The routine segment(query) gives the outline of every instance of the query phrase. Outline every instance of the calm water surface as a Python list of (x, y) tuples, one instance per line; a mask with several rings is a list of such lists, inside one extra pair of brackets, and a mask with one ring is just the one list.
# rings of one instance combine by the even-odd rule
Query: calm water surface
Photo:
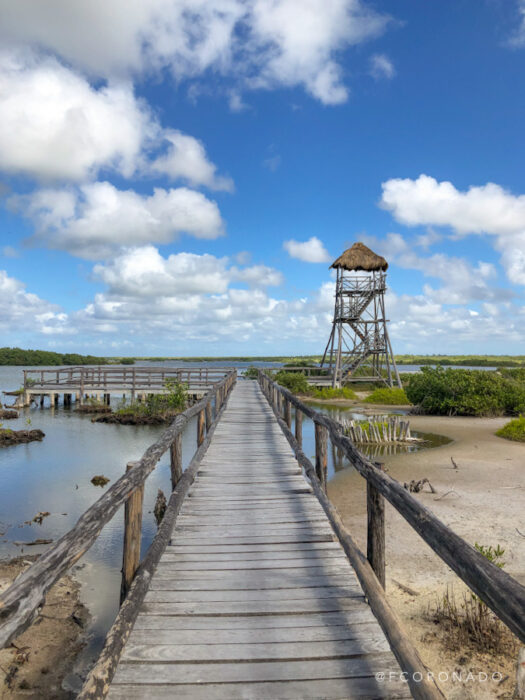
[[(22, 545), (38, 538), (55, 540), (72, 528), (82, 513), (102, 495), (104, 490), (89, 483), (93, 475), (105, 475), (113, 483), (123, 474), (128, 461), (137, 460), (162, 431), (163, 426), (124, 426), (92, 423), (90, 416), (76, 414), (73, 408), (64, 408), (61, 404), (58, 409), (30, 407), (22, 410), (18, 419), (4, 422), (4, 427), (19, 429), (36, 428), (43, 430), (46, 436), (43, 441), (0, 449), (0, 558), (8, 558), (22, 554), (38, 554), (46, 547)], [(75, 670), (67, 680), (67, 685), (76, 691), (80, 688), (82, 675), (98, 655), (107, 632), (118, 611), (123, 532), (123, 515), (121, 511), (106, 526), (93, 546), (72, 570), (81, 584), (81, 597), (92, 615), (88, 630), (90, 639), (87, 649), (80, 657)], [(167, 496), (170, 491), (169, 458), (167, 454), (146, 481), (143, 524), (143, 554), (157, 531), (152, 511), (159, 487)], [(23, 380), (22, 367), (0, 367), (0, 392), (18, 389)], [(194, 453), (196, 437), (196, 418), (187, 427), (183, 437), (183, 460), (186, 467)], [(281, 366), (277, 363), (210, 362), (206, 363), (186, 363), (182, 366), (236, 367), (241, 370), (252, 364), (267, 368)], [(304, 420), (303, 437), (305, 455), (315, 455), (314, 430), (311, 421)], [(337, 470), (352, 467), (331, 450), (329, 454), (329, 479)], [(343, 415), (359, 419), (360, 415), (338, 408), (315, 406), (337, 420)], [(42, 525), (29, 524), (38, 512), (50, 511)], [(181, 366), (181, 363), (166, 361), (161, 363), (139, 363), (157, 366)], [(4, 403), (13, 403), (14, 397), (1, 397)]]

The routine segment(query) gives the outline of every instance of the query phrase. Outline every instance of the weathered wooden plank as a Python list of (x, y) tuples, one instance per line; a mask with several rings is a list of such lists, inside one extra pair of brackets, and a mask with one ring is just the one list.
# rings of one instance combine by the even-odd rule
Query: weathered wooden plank
[[(279, 644), (289, 642), (319, 642), (343, 640), (372, 640), (378, 638), (378, 632), (377, 625), (375, 621), (339, 625), (312, 627), (273, 628), (263, 629), (259, 628), (215, 629), (211, 638), (214, 644)], [(210, 644), (210, 629), (175, 630), (171, 629), (141, 629), (135, 628), (129, 640), (135, 644)]]
[(401, 700), (412, 697), (405, 682), (397, 679), (387, 679), (380, 683), (369, 677), (281, 682), (231, 683), (189, 685), (146, 685), (115, 685), (110, 689), (109, 700), (142, 700), (153, 698), (157, 700), (173, 700), (174, 696), (179, 700), (277, 700), (340, 700), (349, 698), (363, 700), (379, 700), (385, 698), (392, 700)]
[(192, 553), (198, 554), (203, 553), (215, 554), (220, 553), (261, 553), (272, 552), (276, 553), (295, 552), (310, 552), (333, 551), (340, 551), (340, 546), (336, 541), (326, 542), (291, 544), (269, 545), (264, 544), (242, 545), (231, 545), (217, 546), (209, 545), (193, 546), (189, 549), (176, 543), (167, 545), (165, 552), (177, 554)]
[(169, 565), (172, 570), (181, 572), (194, 570), (211, 572), (215, 570), (229, 571), (244, 570), (280, 570), (299, 569), (312, 572), (312, 570), (350, 573), (351, 569), (344, 558), (323, 560), (316, 559), (306, 560), (275, 560), (269, 559), (265, 560), (231, 561), (218, 562), (214, 561), (204, 562), (180, 562), (166, 554), (159, 561), (159, 566)]
[(192, 591), (232, 590), (230, 591), (300, 588), (333, 585), (354, 585), (356, 592), (362, 593), (352, 574), (321, 573), (317, 575), (308, 574), (300, 570), (296, 573), (288, 569), (278, 574), (274, 572), (266, 573), (259, 570), (255, 572), (242, 572), (240, 576), (238, 571), (226, 572), (214, 572), (215, 575), (203, 579), (199, 571), (197, 577), (179, 577), (172, 573), (166, 574), (161, 572), (153, 578), (149, 590)]
[(315, 612), (309, 611), (303, 614), (278, 614), (267, 616), (236, 615), (232, 616), (206, 616), (197, 614), (189, 616), (160, 616), (141, 611), (137, 618), (133, 629), (186, 630), (236, 630), (291, 629), (311, 627), (332, 627), (337, 626), (352, 627), (357, 624), (377, 622), (368, 605), (362, 605), (347, 611), (323, 612)]
[[(367, 658), (353, 657), (333, 660), (309, 660), (308, 664), (302, 661), (241, 663), (203, 663), (195, 664), (137, 663), (120, 663), (113, 682), (117, 684), (125, 683), (146, 684), (150, 685), (170, 683), (180, 684), (191, 683), (236, 682), (304, 680), (362, 677), (373, 676), (375, 671)], [(396, 663), (391, 653), (380, 653), (372, 656), (376, 668), (391, 668)]]
[(203, 590), (189, 591), (149, 590), (145, 597), (145, 603), (177, 603), (196, 602), (209, 604), (215, 602), (233, 602), (240, 603), (281, 601), (290, 600), (294, 601), (312, 599), (317, 601), (329, 598), (340, 598), (344, 597), (364, 599), (363, 592), (356, 586), (336, 584), (332, 586), (302, 588), (250, 590)]
[(356, 640), (335, 640), (325, 641), (321, 644), (316, 642), (263, 643), (239, 644), (196, 644), (192, 645), (167, 643), (139, 644), (132, 637), (127, 644), (122, 657), (122, 661), (149, 662), (193, 663), (212, 662), (231, 662), (229, 663), (256, 661), (265, 662), (273, 661), (325, 659), (343, 659), (349, 657), (390, 651), (387, 641), (382, 635), (376, 635), (376, 638)]
[(267, 535), (240, 537), (236, 536), (228, 537), (205, 537), (201, 538), (177, 537), (175, 536), (176, 540), (172, 539), (172, 542), (176, 541), (180, 545), (185, 543), (189, 545), (196, 544), (215, 544), (222, 545), (226, 543), (233, 544), (255, 544), (259, 543), (266, 544), (298, 543), (311, 542), (325, 542), (334, 541), (333, 535), (329, 534), (302, 534), (284, 534), (282, 535)]
[(364, 596), (360, 598), (351, 597), (316, 599), (261, 601), (240, 601), (179, 603), (175, 602), (167, 603), (143, 603), (141, 611), (153, 615), (211, 615), (215, 616), (222, 615), (260, 615), (297, 614), (313, 612), (337, 612), (350, 610), (364, 604)]
[(205, 566), (212, 561), (221, 562), (248, 561), (272, 561), (283, 560), (287, 561), (300, 560), (304, 563), (310, 564), (314, 561), (322, 559), (324, 563), (327, 559), (332, 560), (336, 559), (344, 562), (348, 568), (348, 563), (346, 559), (339, 549), (327, 549), (318, 551), (306, 552), (297, 551), (240, 552), (212, 553), (204, 554), (191, 551), (185, 554), (171, 552), (167, 547), (165, 557), (170, 556), (172, 561), (177, 562), (200, 562)]

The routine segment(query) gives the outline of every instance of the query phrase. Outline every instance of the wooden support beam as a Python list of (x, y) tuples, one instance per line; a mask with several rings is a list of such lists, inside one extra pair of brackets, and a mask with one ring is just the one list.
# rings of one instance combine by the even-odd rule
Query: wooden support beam
[[(367, 558), (379, 581), (382, 587), (385, 588), (385, 511), (384, 498), (376, 488), (367, 480), (367, 523), (368, 527), (367, 536)], [(377, 466), (381, 469), (382, 465), (378, 463)]]
[(206, 421), (206, 432), (209, 432), (210, 429), (213, 421), (211, 400), (210, 402), (209, 400), (206, 405), (205, 411)]
[(296, 407), (295, 410), (295, 437), (300, 447), (302, 447), (302, 435), (303, 415), (302, 411)]
[(205, 434), (205, 411), (204, 409), (199, 412), (197, 420), (197, 446), (199, 446), (203, 443)]
[(315, 441), (316, 471), (317, 476), (326, 492), (327, 474), (327, 439), (328, 431), (322, 426), (315, 423)]
[(170, 447), (170, 452), (171, 462), (170, 466), (171, 470), (171, 478), (172, 490), (174, 490), (183, 473), (182, 458), (182, 433), (178, 433), (175, 437)]
[[(125, 507), (124, 544), (120, 602), (123, 602), (128, 592), (140, 562), (142, 518), (144, 486), (143, 484), (135, 489), (126, 500)], [(136, 462), (131, 462), (127, 464), (127, 472), (135, 466)]]
[(292, 423), (291, 414), (291, 404), (289, 400), (285, 399), (284, 400), (284, 418), (288, 428), (291, 428), (291, 421)]

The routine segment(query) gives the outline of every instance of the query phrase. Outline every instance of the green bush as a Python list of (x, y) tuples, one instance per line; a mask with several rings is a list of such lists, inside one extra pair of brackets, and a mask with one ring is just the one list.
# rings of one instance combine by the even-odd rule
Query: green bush
[(288, 372), (281, 370), (274, 376), (274, 380), (280, 385), (295, 394), (304, 394), (308, 393), (310, 388), (305, 375), (300, 372)]
[(408, 399), (422, 408), (424, 412), (439, 415), (468, 415), (473, 416), (508, 415), (518, 415), (525, 410), (525, 383), (516, 380), (505, 378), (497, 372), (474, 370), (423, 367), (421, 373), (413, 374), (408, 383), (406, 391)]
[(410, 404), (407, 395), (403, 389), (397, 388), (380, 387), (375, 389), (364, 401), (364, 402), (376, 404), (395, 405), (406, 405)]
[(313, 389), (311, 392), (311, 397), (319, 399), (333, 399), (337, 398), (350, 399), (357, 399), (357, 395), (355, 393), (351, 388), (347, 387), (337, 388), (326, 387), (319, 389)]
[(165, 384), (166, 390), (165, 394), (148, 395), (145, 402), (135, 401), (128, 403), (123, 402), (119, 406), (116, 413), (120, 415), (148, 416), (157, 416), (165, 414), (171, 414), (182, 411), (186, 408), (187, 398), (187, 385), (173, 380), (166, 380)]
[(520, 417), (512, 420), (496, 432), (496, 435), (509, 440), (525, 442), (525, 416), (520, 416)]
[(252, 380), (253, 379), (254, 380), (258, 378), (258, 372), (259, 372), (258, 368), (254, 366), (250, 366), (243, 372), (243, 376), (248, 379)]

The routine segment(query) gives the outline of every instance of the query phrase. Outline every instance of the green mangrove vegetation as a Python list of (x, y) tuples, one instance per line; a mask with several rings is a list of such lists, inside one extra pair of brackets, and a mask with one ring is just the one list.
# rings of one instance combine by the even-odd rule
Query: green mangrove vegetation
[(79, 365), (102, 365), (109, 364), (109, 359), (102, 357), (98, 357), (90, 355), (82, 355), (75, 353), (59, 353), (41, 350), (27, 350), (15, 348), (4, 347), (0, 349), (0, 365), (8, 365), (21, 366), (25, 365), (42, 366)]
[(411, 376), (406, 386), (406, 394), (410, 402), (419, 406), (424, 413), (442, 415), (488, 416), (507, 415), (518, 415), (525, 412), (525, 383), (518, 378), (504, 376), (499, 372), (442, 368), (423, 367), (421, 372)]
[(130, 424), (161, 424), (167, 422), (186, 408), (188, 400), (187, 393), (188, 385), (174, 380), (165, 380), (166, 393), (160, 394), (149, 394), (144, 401), (134, 400), (130, 401), (122, 400), (115, 411), (110, 413), (105, 413), (92, 420), (96, 422)]

